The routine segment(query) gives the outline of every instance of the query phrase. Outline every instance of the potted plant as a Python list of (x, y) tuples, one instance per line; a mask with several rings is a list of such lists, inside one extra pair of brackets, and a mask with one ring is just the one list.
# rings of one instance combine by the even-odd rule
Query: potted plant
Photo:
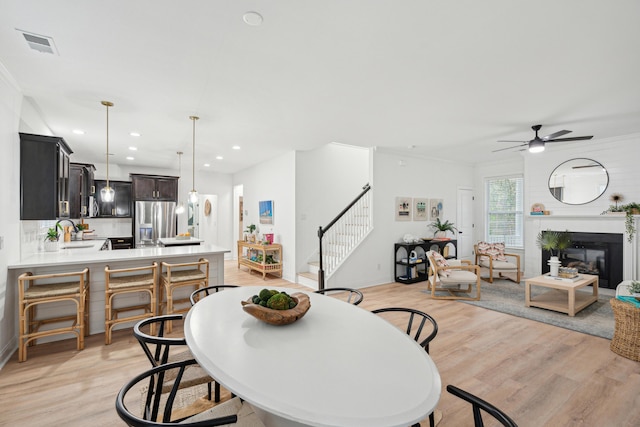
[(627, 239), (631, 243), (636, 232), (634, 215), (640, 215), (640, 203), (632, 202), (627, 204), (620, 204), (610, 205), (609, 209), (603, 212), (604, 215), (611, 212), (617, 212), (625, 214), (625, 228), (627, 235)]
[(44, 243), (44, 247), (45, 251), (58, 251), (58, 244), (59, 234), (58, 230), (62, 230), (62, 226), (60, 224), (56, 224), (56, 226), (49, 228), (45, 237)]
[(550, 276), (558, 276), (560, 262), (558, 257), (561, 251), (569, 247), (571, 243), (571, 238), (568, 231), (563, 232), (559, 232), (548, 230), (539, 233), (536, 239), (536, 243), (540, 249), (548, 251), (550, 254), (550, 259), (549, 263), (550, 267)]
[(437, 218), (436, 221), (429, 224), (430, 228), (434, 229), (434, 237), (438, 238), (442, 238), (446, 236), (446, 232), (449, 231), (454, 233), (458, 230), (454, 225), (454, 223), (452, 223), (447, 220), (441, 222), (440, 218)]
[(630, 285), (627, 286), (629, 293), (636, 297), (640, 297), (640, 281), (632, 281)]
[(255, 224), (251, 224), (247, 226), (245, 232), (248, 233), (250, 241), (255, 242), (255, 234), (254, 234), (257, 228)]

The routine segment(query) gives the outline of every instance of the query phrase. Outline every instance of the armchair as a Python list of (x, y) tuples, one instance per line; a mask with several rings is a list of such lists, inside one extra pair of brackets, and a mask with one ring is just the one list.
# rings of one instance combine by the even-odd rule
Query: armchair
[[(470, 261), (466, 260), (447, 260), (437, 252), (428, 250), (427, 255), (429, 262), (427, 288), (431, 290), (431, 299), (450, 299), (473, 300), (479, 300), (481, 295), (481, 290), (480, 267), (477, 265), (472, 265)], [(474, 283), (476, 287), (475, 297), (472, 293)], [(442, 295), (443, 290), (448, 294)]]
[[(494, 274), (497, 273), (498, 277), (507, 279), (520, 284), (521, 279), (520, 260), (520, 255), (504, 252), (505, 247), (504, 243), (489, 243), (481, 241), (474, 246), (475, 260), (475, 264), (481, 267), (489, 270), (489, 274), (488, 278), (482, 278), (490, 283), (493, 283)], [(511, 273), (508, 275), (503, 275), (506, 273)], [(512, 277), (515, 273), (515, 279)]]

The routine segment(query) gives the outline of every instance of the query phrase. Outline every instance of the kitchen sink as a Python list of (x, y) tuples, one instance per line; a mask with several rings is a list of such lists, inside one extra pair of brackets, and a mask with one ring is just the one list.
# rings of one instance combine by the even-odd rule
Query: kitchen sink
[(80, 244), (82, 245), (77, 245), (63, 246), (62, 249), (76, 249), (87, 248), (91, 248), (95, 245), (91, 244)]

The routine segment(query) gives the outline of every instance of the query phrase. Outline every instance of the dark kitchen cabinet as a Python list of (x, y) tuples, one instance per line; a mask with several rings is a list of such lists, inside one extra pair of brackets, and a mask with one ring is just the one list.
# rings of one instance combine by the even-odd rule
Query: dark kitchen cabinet
[(60, 218), (69, 218), (70, 211), (69, 202), (69, 157), (72, 151), (63, 138), (59, 137), (20, 133), (20, 220), (52, 220)]
[(113, 189), (115, 193), (114, 200), (111, 202), (103, 202), (100, 196), (100, 192), (102, 188), (106, 187), (106, 180), (95, 180), (95, 186), (96, 188), (95, 197), (97, 204), (97, 217), (105, 218), (106, 217), (123, 217), (128, 218), (132, 217), (132, 183), (125, 181), (114, 181), (110, 180), (109, 184)]
[(84, 218), (89, 217), (91, 198), (95, 192), (94, 176), (95, 168), (93, 164), (74, 163), (70, 163), (69, 184), (69, 209), (71, 218)]
[(178, 177), (137, 174), (130, 174), (132, 183), (133, 201), (177, 201), (178, 197)]

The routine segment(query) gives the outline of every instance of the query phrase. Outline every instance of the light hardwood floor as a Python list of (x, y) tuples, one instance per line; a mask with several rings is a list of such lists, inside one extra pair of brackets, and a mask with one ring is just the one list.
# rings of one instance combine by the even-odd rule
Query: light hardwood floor
[[(432, 301), (423, 292), (425, 282), (411, 285), (392, 283), (363, 289), (364, 301), (359, 307), (368, 310), (388, 306), (405, 306), (423, 310), (434, 316), (439, 325), (439, 333), (431, 344), (430, 353), (440, 372), (444, 390), (438, 408), (443, 414), (441, 427), (473, 425), (470, 406), (444, 391), (445, 384), (454, 384), (494, 403), (509, 414), (521, 426), (640, 426), (640, 364), (619, 356), (609, 350), (609, 340), (579, 333), (453, 301)], [(88, 337), (84, 351), (75, 351), (75, 339), (39, 345), (29, 349), (27, 362), (17, 363), (17, 352), (0, 372), (0, 426), (123, 426), (115, 411), (114, 404), (116, 393), (126, 381), (150, 366), (128, 328), (114, 333), (113, 344), (105, 347), (103, 334)], [(227, 284), (300, 287), (284, 280), (270, 277), (263, 281), (260, 275), (237, 269), (235, 261), (226, 261), (225, 280)], [(379, 391), (392, 394), (398, 391), (391, 389)]]

